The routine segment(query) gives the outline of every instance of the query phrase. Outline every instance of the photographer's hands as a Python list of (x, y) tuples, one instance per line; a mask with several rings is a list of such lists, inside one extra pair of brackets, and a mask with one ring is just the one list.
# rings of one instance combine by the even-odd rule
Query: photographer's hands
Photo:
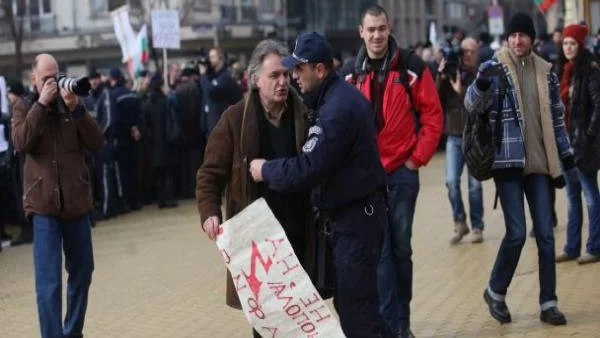
[(47, 107), (56, 99), (58, 88), (55, 78), (48, 78), (44, 83), (38, 99), (38, 101), (42, 106)]
[(73, 112), (76, 107), (78, 103), (78, 98), (76, 94), (70, 93), (66, 90), (63, 88), (61, 88), (60, 91), (61, 96), (67, 108), (70, 112)]

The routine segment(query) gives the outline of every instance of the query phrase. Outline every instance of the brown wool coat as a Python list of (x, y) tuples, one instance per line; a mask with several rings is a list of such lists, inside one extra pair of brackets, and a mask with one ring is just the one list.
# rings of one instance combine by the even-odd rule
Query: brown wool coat
[[(242, 100), (225, 111), (208, 139), (203, 164), (197, 173), (196, 200), (202, 223), (210, 216), (217, 216), (222, 220), (226, 220), (232, 217), (260, 197), (258, 193), (258, 186), (252, 180), (249, 170), (249, 162), (259, 157), (259, 129), (254, 95), (247, 93)], [(296, 148), (299, 153), (306, 139), (308, 127), (306, 117), (308, 110), (296, 92), (290, 89), (287, 104), (288, 110), (294, 113), (296, 144)], [(311, 276), (314, 269), (315, 234), (312, 213), (310, 209), (306, 210), (308, 223), (305, 228), (307, 244), (304, 253), (296, 253), (299, 257), (303, 254), (305, 263), (304, 268)], [(241, 306), (229, 272), (227, 278), (226, 304), (240, 310)], [(225, 216), (221, 213), (222, 192), (225, 191)]]
[[(84, 148), (93, 151), (97, 150), (103, 145), (103, 137), (99, 127), (94, 119), (80, 102), (73, 114), (60, 114), (35, 102), (30, 108), (23, 99), (19, 99), (15, 104), (13, 109), (12, 138), (16, 149), (25, 159), (24, 167), (23, 202), (27, 217), (37, 214), (52, 216), (64, 219), (77, 219), (92, 210), (91, 178), (85, 162)], [(80, 119), (73, 118), (74, 114), (82, 114)]]

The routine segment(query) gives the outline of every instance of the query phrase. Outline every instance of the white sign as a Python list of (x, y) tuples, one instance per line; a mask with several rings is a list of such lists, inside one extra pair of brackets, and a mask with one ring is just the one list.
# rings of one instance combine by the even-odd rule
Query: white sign
[(488, 8), (489, 34), (498, 36), (504, 34), (504, 15), (503, 8), (497, 5), (493, 5)]
[(7, 89), (5, 79), (3, 76), (0, 76), (0, 113), (4, 114), (8, 113), (8, 104), (7, 99), (8, 101), (7, 94), (8, 96)]
[(151, 13), (153, 48), (159, 48), (180, 49), (180, 31), (179, 14), (177, 10), (171, 9), (154, 9)]
[(282, 228), (267, 205), (264, 199), (259, 199), (220, 227), (216, 243), (231, 275), (245, 315), (254, 328), (264, 337), (274, 338), (297, 337), (306, 337), (341, 338), (345, 337), (339, 324), (311, 282), (308, 276), (300, 264)]

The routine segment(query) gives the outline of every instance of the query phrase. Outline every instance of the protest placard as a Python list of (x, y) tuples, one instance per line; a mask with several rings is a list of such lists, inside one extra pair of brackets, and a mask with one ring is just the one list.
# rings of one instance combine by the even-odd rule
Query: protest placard
[(246, 317), (256, 330), (265, 338), (310, 337), (340, 338), (345, 337), (338, 322), (316, 290), (295, 254), (281, 226), (269, 208), (264, 199), (259, 199), (231, 219), (221, 225), (216, 243), (231, 275)]

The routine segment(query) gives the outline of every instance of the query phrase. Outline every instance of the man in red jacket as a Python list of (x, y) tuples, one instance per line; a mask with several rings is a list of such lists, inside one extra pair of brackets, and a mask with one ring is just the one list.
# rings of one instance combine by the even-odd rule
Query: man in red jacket
[(429, 70), (420, 58), (406, 50), (400, 49), (391, 34), (391, 29), (386, 11), (382, 7), (375, 5), (364, 10), (359, 28), (360, 35), (364, 42), (354, 62), (346, 65), (353, 68), (345, 72), (350, 74), (345, 78), (354, 84), (372, 103), (375, 113), (374, 119), (377, 126), (377, 141), (382, 163), (387, 173), (388, 197), (388, 206), (391, 240), (384, 243), (379, 270), (379, 278), (380, 310), (390, 327), (399, 332), (399, 337), (414, 337), (410, 329), (410, 301), (412, 297), (412, 258), (411, 239), (413, 218), (419, 187), (418, 169), (427, 164), (436, 151), (443, 126), (443, 114), (432, 75)]

